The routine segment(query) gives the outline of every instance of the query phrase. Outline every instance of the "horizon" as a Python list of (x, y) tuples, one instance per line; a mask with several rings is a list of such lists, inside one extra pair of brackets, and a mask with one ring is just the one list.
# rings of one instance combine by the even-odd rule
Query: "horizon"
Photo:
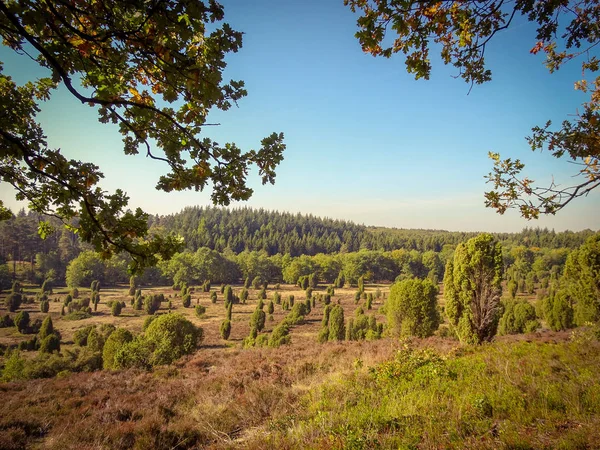
[[(472, 88), (453, 77), (455, 70), (442, 64), (438, 55), (432, 55), (433, 70), (430, 81), (415, 81), (406, 71), (402, 58), (380, 59), (364, 54), (354, 36), (356, 16), (341, 3), (309, 1), (301, 5), (267, 0), (246, 5), (225, 0), (225, 21), (244, 34), (244, 44), (239, 53), (228, 55), (224, 78), (243, 79), (249, 94), (228, 112), (212, 111), (208, 121), (222, 124), (217, 127), (204, 127), (204, 134), (221, 143), (234, 142), (246, 151), (257, 146), (261, 138), (274, 131), (284, 133), (287, 147), (274, 185), (262, 186), (254, 168), (248, 175), (248, 184), (255, 192), (247, 202), (235, 202), (231, 205), (315, 215), (377, 227), (462, 231), (517, 232), (526, 227), (547, 228), (555, 231), (597, 229), (600, 224), (599, 189), (575, 201), (555, 215), (528, 222), (512, 209), (502, 216), (484, 206), (483, 192), (492, 188), (484, 182), (484, 176), (493, 169), (487, 151), (499, 152), (502, 157), (520, 158), (526, 165), (524, 174), (543, 184), (555, 178), (562, 185), (572, 177), (570, 162), (553, 158), (547, 151), (532, 153), (525, 140), (532, 128), (551, 118), (555, 124), (572, 115), (582, 103), (582, 94), (573, 90), (573, 82), (581, 78), (577, 64), (571, 64), (550, 75), (539, 57), (528, 53), (536, 38), (530, 25), (522, 16), (511, 27), (489, 43), (486, 58), (493, 73), (493, 81)], [(110, 192), (121, 187), (130, 197), (129, 209), (140, 207), (149, 214), (169, 215), (192, 205), (209, 205), (210, 190), (165, 193), (154, 190), (154, 185), (167, 166), (140, 156), (125, 156), (116, 126), (98, 123), (96, 110), (80, 104), (60, 87), (42, 107), (39, 117), (51, 148), (61, 148), (66, 157), (94, 162), (106, 176), (100, 186)], [(20, 83), (46, 73), (35, 63), (4, 47), (0, 50), (5, 72)], [(0, 199), (15, 212), (25, 203), (16, 201), (11, 186), (0, 184)]]

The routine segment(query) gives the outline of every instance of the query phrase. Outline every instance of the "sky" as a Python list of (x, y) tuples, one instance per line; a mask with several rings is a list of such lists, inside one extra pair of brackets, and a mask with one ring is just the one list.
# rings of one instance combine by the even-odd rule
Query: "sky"
[[(535, 42), (534, 28), (519, 16), (510, 29), (495, 36), (486, 49), (486, 60), (493, 73), (491, 82), (472, 88), (456, 76), (456, 70), (432, 56), (433, 69), (429, 81), (417, 80), (406, 72), (403, 57), (376, 58), (364, 53), (355, 37), (357, 17), (340, 0), (304, 1), (281, 0), (244, 2), (225, 0), (225, 21), (244, 34), (242, 50), (226, 58), (225, 79), (244, 80), (249, 95), (230, 111), (212, 111), (208, 121), (222, 124), (217, 127), (205, 127), (206, 135), (220, 143), (234, 142), (244, 150), (260, 147), (260, 140), (273, 132), (284, 132), (287, 148), (278, 170), (275, 185), (263, 185), (254, 171), (248, 180), (255, 193), (249, 201), (232, 205), (311, 214), (376, 226), (474, 231), (518, 231), (525, 227), (546, 227), (558, 230), (600, 229), (600, 191), (577, 200), (556, 215), (529, 222), (513, 210), (501, 215), (484, 206), (485, 177), (494, 167), (487, 155), (490, 150), (504, 157), (518, 158), (526, 163), (526, 176), (546, 185), (553, 178), (567, 186), (576, 170), (574, 166), (545, 152), (532, 152), (525, 139), (534, 125), (543, 125), (549, 118), (558, 123), (576, 112), (586, 96), (573, 90), (573, 83), (582, 77), (578, 61), (550, 75), (543, 65), (543, 56), (528, 53)], [(162, 162), (147, 159), (143, 155), (125, 156), (117, 127), (98, 123), (96, 110), (77, 102), (63, 87), (43, 107), (38, 118), (48, 136), (49, 146), (61, 149), (66, 156), (96, 163), (106, 176), (101, 185), (108, 192), (120, 188), (129, 194), (131, 208), (140, 207), (150, 214), (172, 214), (188, 206), (210, 204), (210, 191), (165, 193), (154, 190), (160, 175), (168, 170)], [(4, 71), (20, 83), (45, 74), (32, 61), (0, 47)], [(14, 209), (19, 208), (10, 185), (1, 183), (0, 199)]]

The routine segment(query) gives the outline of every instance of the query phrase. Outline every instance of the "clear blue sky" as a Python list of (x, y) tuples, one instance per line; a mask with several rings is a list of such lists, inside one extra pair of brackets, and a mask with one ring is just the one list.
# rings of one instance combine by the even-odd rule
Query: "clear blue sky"
[[(545, 226), (559, 230), (600, 229), (600, 191), (567, 207), (556, 216), (528, 222), (514, 212), (502, 216), (484, 207), (485, 175), (493, 168), (487, 151), (499, 152), (504, 157), (516, 157), (528, 164), (527, 175), (543, 184), (554, 176), (557, 181), (568, 183), (575, 167), (546, 153), (532, 153), (525, 140), (532, 127), (552, 118), (557, 123), (575, 112), (586, 96), (573, 90), (573, 83), (582, 76), (577, 62), (551, 75), (543, 65), (543, 57), (528, 54), (535, 41), (532, 28), (521, 17), (512, 29), (497, 36), (488, 47), (487, 57), (494, 81), (472, 89), (461, 80), (452, 78), (457, 72), (436, 58), (430, 81), (416, 81), (406, 73), (402, 57), (383, 59), (364, 54), (354, 36), (356, 17), (339, 1), (258, 0), (251, 2), (224, 1), (226, 21), (245, 34), (242, 51), (228, 57), (227, 78), (244, 79), (249, 95), (230, 111), (213, 113), (209, 120), (222, 123), (219, 127), (206, 127), (205, 132), (220, 143), (235, 142), (243, 149), (257, 148), (261, 139), (274, 131), (285, 133), (287, 148), (274, 185), (262, 186), (256, 176), (250, 176), (255, 193), (248, 206), (305, 213), (351, 220), (368, 225), (458, 230), (517, 231), (526, 226)], [(106, 176), (102, 186), (109, 191), (120, 188), (129, 193), (131, 207), (139, 206), (151, 214), (175, 213), (187, 205), (208, 205), (210, 192), (160, 193), (153, 187), (166, 166), (141, 156), (125, 156), (116, 127), (98, 123), (96, 110), (80, 104), (61, 88), (43, 108), (40, 119), (52, 147), (60, 147), (66, 155), (98, 164)], [(42, 74), (34, 63), (3, 48), (0, 53), (6, 72), (20, 82)], [(0, 198), (13, 208), (17, 203), (9, 186), (1, 184)]]

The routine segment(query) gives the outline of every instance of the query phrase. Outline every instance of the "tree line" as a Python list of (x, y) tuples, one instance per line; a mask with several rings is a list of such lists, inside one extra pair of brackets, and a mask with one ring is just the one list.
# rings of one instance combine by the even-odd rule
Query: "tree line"
[[(199, 285), (206, 280), (228, 283), (258, 276), (267, 281), (296, 283), (299, 278), (315, 273), (321, 282), (332, 284), (342, 275), (349, 283), (356, 283), (361, 275), (372, 281), (393, 281), (399, 277), (431, 278), (434, 282), (443, 280), (445, 265), (458, 244), (476, 236), (472, 233), (425, 230), (410, 230), (368, 227), (350, 222), (312, 216), (245, 208), (234, 209), (190, 207), (177, 214), (165, 216), (149, 216), (149, 226), (155, 233), (177, 233), (184, 239), (186, 250), (144, 272), (139, 279), (144, 284), (186, 283)], [(76, 234), (57, 220), (22, 210), (10, 219), (0, 222), (0, 258), (11, 263), (0, 266), (0, 284), (5, 290), (14, 276), (39, 284), (47, 280), (59, 285), (64, 284), (86, 286), (95, 278), (106, 284), (126, 283), (130, 279), (126, 269), (131, 260), (126, 253), (104, 260), (94, 253), (91, 246), (80, 242)], [(527, 279), (529, 284), (560, 275), (569, 252), (582, 244), (593, 232), (588, 230), (579, 232), (557, 232), (539, 229), (525, 229), (519, 233), (499, 233), (492, 236), (502, 244), (504, 264), (510, 277), (524, 290)], [(39, 236), (37, 228), (39, 220), (49, 220), (57, 230), (44, 239)]]

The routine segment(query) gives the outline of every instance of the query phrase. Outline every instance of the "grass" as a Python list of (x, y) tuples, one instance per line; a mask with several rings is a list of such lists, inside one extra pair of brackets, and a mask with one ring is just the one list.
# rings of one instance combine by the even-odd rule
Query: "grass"
[[(249, 333), (249, 318), (257, 303), (254, 289), (247, 305), (234, 305), (231, 338), (226, 342), (219, 337), (219, 327), (226, 314), (221, 293), (217, 304), (212, 304), (208, 293), (192, 293), (192, 308), (184, 308), (172, 289), (156, 288), (143, 293), (165, 293), (177, 310), (205, 330), (205, 340), (197, 352), (169, 366), (157, 367), (151, 372), (133, 371), (62, 374), (54, 378), (0, 384), (0, 448), (42, 448), (170, 449), (174, 448), (247, 449), (371, 449), (382, 448), (567, 449), (600, 448), (600, 342), (586, 330), (557, 333), (544, 331), (528, 335), (504, 336), (482, 347), (462, 347), (457, 341), (438, 337), (409, 341), (388, 340), (316, 344), (323, 308), (318, 303), (303, 325), (292, 327), (292, 343), (278, 348), (241, 349), (241, 342)], [(147, 314), (132, 309), (124, 289), (102, 289), (99, 310), (89, 319), (70, 321), (59, 318), (66, 289), (51, 295), (50, 312), (63, 337), (63, 353), (75, 347), (71, 339), (76, 330), (87, 325), (110, 323), (139, 333)], [(348, 319), (354, 314), (354, 289), (336, 289), (335, 302), (339, 299)], [(106, 301), (125, 300), (127, 304), (122, 317), (111, 317)], [(0, 343), (13, 343), (26, 338), (11, 329), (0, 329)], [(268, 332), (278, 325), (286, 315), (277, 304), (273, 320), (265, 322)], [(297, 301), (304, 299), (304, 292), (293, 286), (281, 286), (282, 298), (294, 293)], [(43, 317), (36, 303), (24, 305), (34, 319)], [(207, 308), (204, 318), (197, 318), (193, 307), (198, 302)], [(372, 311), (380, 322), (380, 300)], [(87, 289), (81, 289), (81, 297), (89, 295)], [(268, 300), (275, 290), (269, 288)], [(159, 312), (165, 312), (166, 301)]]

